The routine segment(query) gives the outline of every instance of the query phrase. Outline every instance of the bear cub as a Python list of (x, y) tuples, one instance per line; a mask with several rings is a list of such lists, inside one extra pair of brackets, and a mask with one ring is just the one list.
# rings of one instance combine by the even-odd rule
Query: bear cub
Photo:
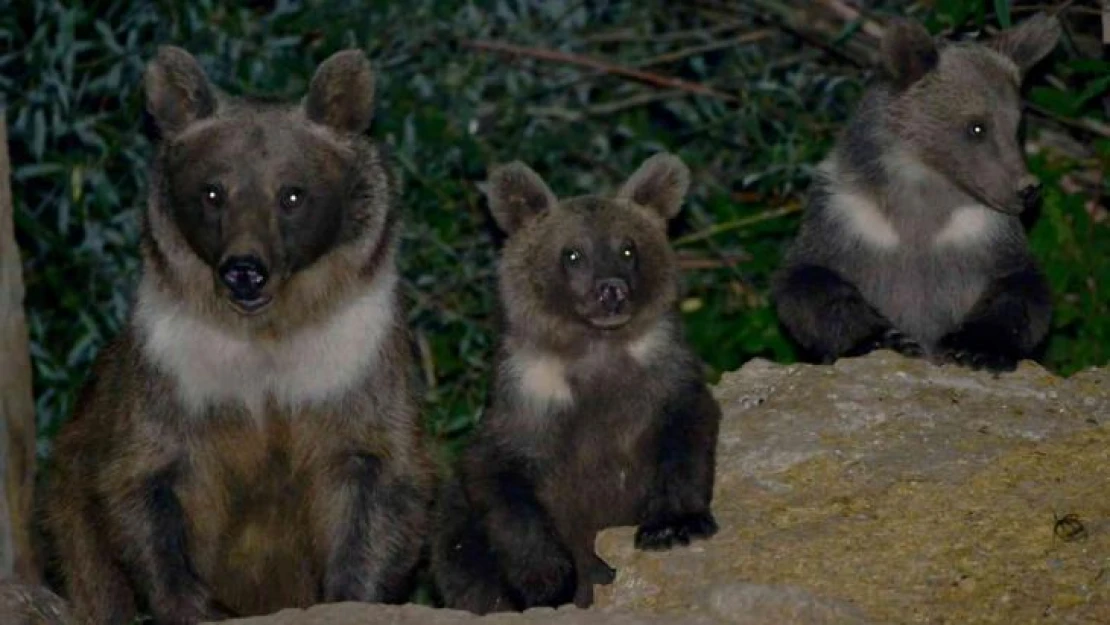
[(881, 47), (887, 78), (867, 92), (832, 152), (819, 167), (799, 233), (773, 281), (772, 295), (782, 324), (812, 359), (823, 363), (885, 346), (912, 355), (997, 371), (1014, 369), (1019, 359), (1035, 356), (1047, 333), (1052, 312), (1048, 284), (1031, 255), (1019, 215), (1037, 204), (1039, 185), (1026, 166), (1018, 136), (1021, 109), (1020, 86), (1027, 71), (1054, 48), (1061, 28), (1056, 20), (1040, 14), (984, 43), (935, 41), (919, 23), (898, 20), (888, 26)]
[(611, 582), (615, 572), (593, 552), (596, 532), (610, 526), (639, 525), (634, 542), (641, 549), (665, 549), (716, 533), (711, 507), (719, 408), (703, 380), (700, 362), (684, 339), (676, 306), (679, 269), (666, 237), (666, 222), (678, 213), (690, 182), (688, 168), (674, 155), (659, 154), (645, 161), (613, 198), (594, 195), (559, 200), (535, 172), (520, 162), (493, 168), (488, 184), (489, 207), (496, 222), (508, 235), (499, 264), (500, 300), (505, 328), (497, 357), (490, 405), (458, 467), (459, 482), (448, 485), (440, 505), (432, 551), (433, 575), (446, 606), (481, 613), (574, 603), (585, 608), (593, 602), (593, 584)]
[(141, 240), (142, 274), (135, 303), (124, 329), (100, 354), (73, 417), (57, 437), (55, 473), (46, 496), (46, 520), (54, 564), (79, 622), (94, 625), (128, 624), (143, 609), (159, 624), (183, 624), (333, 601), (400, 601), (406, 599), (423, 547), (435, 484), (419, 428), (417, 404), (410, 385), (411, 357), (398, 290), (396, 184), (379, 148), (366, 135), (373, 112), (373, 74), (366, 56), (355, 49), (334, 54), (317, 69), (303, 102), (283, 104), (230, 97), (213, 87), (196, 59), (180, 48), (163, 47), (148, 65), (144, 80), (146, 106), (159, 131)]

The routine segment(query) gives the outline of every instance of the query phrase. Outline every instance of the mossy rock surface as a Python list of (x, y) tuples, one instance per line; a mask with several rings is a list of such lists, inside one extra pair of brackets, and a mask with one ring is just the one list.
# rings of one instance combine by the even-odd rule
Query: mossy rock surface
[[(885, 352), (843, 361), (831, 367), (779, 366), (757, 360), (724, 378), (716, 391), (726, 414), (721, 433), (715, 509), (722, 530), (713, 540), (664, 554), (633, 551), (631, 528), (612, 529), (599, 538), (599, 552), (620, 570), (615, 585), (601, 591), (600, 604), (640, 612), (704, 612), (731, 623), (748, 623), (733, 606), (737, 582), (802, 588), (832, 605), (850, 606), (871, 623), (1110, 623), (1110, 371), (1093, 369), (1062, 380), (1029, 363), (998, 377), (954, 367), (939, 367)], [(793, 622), (826, 622), (816, 613)], [(767, 606), (789, 614), (790, 605)]]

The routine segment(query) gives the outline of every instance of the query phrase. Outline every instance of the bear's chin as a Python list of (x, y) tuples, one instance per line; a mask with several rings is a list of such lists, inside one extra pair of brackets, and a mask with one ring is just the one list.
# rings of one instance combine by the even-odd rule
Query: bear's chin
[(242, 316), (248, 317), (260, 315), (270, 308), (273, 301), (273, 297), (269, 295), (262, 295), (258, 297), (248, 300), (242, 300), (230, 297), (226, 300), (233, 311)]
[(632, 318), (631, 313), (623, 313), (621, 314), (609, 315), (598, 317), (587, 318), (587, 322), (594, 328), (605, 330), (613, 330), (625, 326)]

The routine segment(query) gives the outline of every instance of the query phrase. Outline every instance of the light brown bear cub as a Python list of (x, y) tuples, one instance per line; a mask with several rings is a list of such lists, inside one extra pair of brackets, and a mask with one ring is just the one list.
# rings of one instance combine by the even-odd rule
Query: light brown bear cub
[(433, 484), (417, 423), (417, 407), (409, 384), (410, 359), (394, 261), (398, 224), (395, 183), (377, 146), (364, 136), (372, 117), (373, 76), (361, 51), (338, 52), (319, 67), (302, 104), (266, 104), (226, 96), (211, 85), (196, 60), (180, 48), (164, 47), (145, 70), (146, 104), (159, 133), (142, 239), (143, 272), (134, 308), (122, 334), (102, 351), (74, 416), (57, 439), (57, 468), (48, 497), (46, 521), (64, 589), (82, 623), (129, 624), (138, 609), (149, 611), (157, 623), (174, 624), (340, 600), (397, 601), (405, 598), (422, 546)]
[(674, 156), (662, 153), (646, 161), (614, 198), (591, 195), (558, 201), (541, 178), (524, 164), (516, 163), (493, 169), (487, 186), (491, 213), (508, 235), (498, 271), (505, 330), (498, 356), (491, 404), (459, 466), (460, 484), (448, 488), (441, 505), (432, 552), (433, 573), (446, 606), (481, 613), (574, 602), (581, 607), (592, 604), (593, 584), (611, 582), (614, 571), (594, 554), (594, 539), (600, 528), (638, 524), (637, 547), (660, 550), (714, 534), (717, 527), (710, 510), (719, 409), (702, 378), (700, 362), (685, 342), (675, 306), (679, 270), (666, 237), (666, 222), (679, 212), (690, 179), (686, 166)]

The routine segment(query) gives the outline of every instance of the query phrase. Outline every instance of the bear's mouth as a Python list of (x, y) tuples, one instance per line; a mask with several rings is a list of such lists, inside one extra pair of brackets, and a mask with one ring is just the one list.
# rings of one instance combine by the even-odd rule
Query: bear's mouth
[(1016, 206), (1007, 206), (995, 209), (996, 211), (1006, 215), (1015, 216), (1019, 216), (1025, 212), (1025, 207), (1021, 205)]
[(588, 317), (588, 322), (594, 327), (599, 329), (612, 330), (624, 326), (631, 320), (632, 316), (630, 313), (624, 312), (622, 313), (617, 313)]
[(957, 181), (956, 187), (970, 196), (986, 208), (998, 213), (1010, 216), (1017, 216), (1022, 214), (1025, 210), (1025, 205), (1021, 202), (1000, 202), (982, 189), (972, 185), (966, 184), (961, 181)]
[(1000, 204), (981, 197), (977, 199), (980, 199), (985, 207), (998, 213), (1010, 216), (1019, 216), (1025, 211), (1025, 207), (1023, 203)]
[(231, 296), (228, 300), (232, 308), (238, 313), (245, 316), (252, 316), (260, 314), (269, 307), (273, 300), (273, 296), (260, 294), (251, 298), (242, 298)]

